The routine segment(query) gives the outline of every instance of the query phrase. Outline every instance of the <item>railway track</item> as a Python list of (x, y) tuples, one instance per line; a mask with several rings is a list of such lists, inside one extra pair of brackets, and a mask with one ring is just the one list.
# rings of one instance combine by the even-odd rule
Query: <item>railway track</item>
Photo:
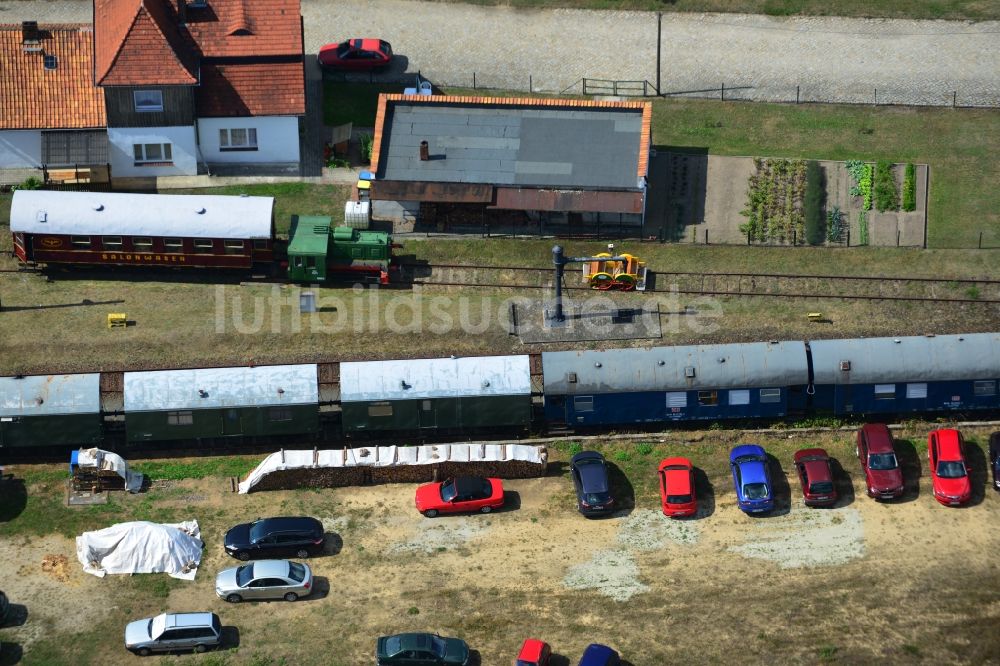
[[(646, 292), (729, 297), (869, 300), (923, 302), (992, 305), (1000, 304), (1000, 280), (973, 278), (882, 277), (878, 276), (818, 275), (799, 275), (751, 273), (654, 272)], [(501, 266), (479, 266), (452, 264), (403, 264), (403, 282), (431, 286), (460, 286), (482, 288), (551, 289), (552, 268)], [(568, 272), (564, 290), (591, 291), (589, 286), (578, 280), (579, 272)]]

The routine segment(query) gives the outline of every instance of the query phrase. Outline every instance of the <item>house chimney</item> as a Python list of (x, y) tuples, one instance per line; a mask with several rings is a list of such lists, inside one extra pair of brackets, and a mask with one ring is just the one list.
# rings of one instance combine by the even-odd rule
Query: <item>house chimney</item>
[(37, 52), (42, 50), (41, 41), (41, 36), (38, 27), (37, 21), (22, 21), (22, 47), (25, 52)]
[(421, 161), (425, 161), (429, 160), (429, 145), (428, 141), (424, 140), (420, 142), (419, 151), (419, 156)]

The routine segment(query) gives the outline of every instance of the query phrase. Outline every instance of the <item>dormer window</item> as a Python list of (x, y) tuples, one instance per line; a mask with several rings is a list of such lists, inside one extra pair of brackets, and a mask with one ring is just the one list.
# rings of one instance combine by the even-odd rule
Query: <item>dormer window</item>
[(43, 61), (44, 68), (47, 70), (54, 70), (57, 68), (58, 62), (57, 56), (53, 55), (45, 55)]
[(137, 90), (133, 92), (134, 102), (134, 107), (136, 112), (163, 112), (162, 90)]

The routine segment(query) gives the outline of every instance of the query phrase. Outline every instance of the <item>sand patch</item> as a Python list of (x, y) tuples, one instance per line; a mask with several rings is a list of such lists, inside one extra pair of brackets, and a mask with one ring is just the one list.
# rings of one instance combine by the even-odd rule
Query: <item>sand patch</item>
[(688, 520), (677, 520), (669, 518), (659, 511), (645, 509), (636, 510), (623, 521), (617, 536), (619, 543), (630, 548), (643, 551), (656, 550), (670, 543), (692, 544), (698, 541), (701, 529), (699, 523)]
[(793, 508), (788, 515), (757, 520), (746, 534), (746, 540), (742, 545), (730, 546), (728, 550), (750, 558), (765, 559), (776, 563), (783, 568), (792, 568), (841, 565), (865, 555), (863, 522), (860, 513), (855, 509), (848, 507), (834, 510), (816, 510), (805, 508)]
[(592, 589), (616, 601), (626, 601), (638, 594), (648, 591), (650, 588), (639, 580), (639, 568), (632, 554), (623, 549), (596, 551), (590, 561), (571, 567), (564, 578), (563, 583), (567, 588), (582, 590)]
[(422, 553), (428, 553), (450, 551), (465, 545), (469, 541), (486, 533), (490, 525), (485, 521), (477, 517), (448, 517), (445, 522), (437, 518), (422, 518), (416, 526), (416, 533), (409, 538), (390, 545), (387, 550), (388, 554), (409, 553), (415, 552)]

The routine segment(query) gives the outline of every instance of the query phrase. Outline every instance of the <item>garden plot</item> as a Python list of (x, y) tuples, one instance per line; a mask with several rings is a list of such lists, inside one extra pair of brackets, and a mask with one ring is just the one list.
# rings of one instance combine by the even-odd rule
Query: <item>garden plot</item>
[(728, 550), (746, 557), (771, 561), (784, 568), (816, 567), (842, 565), (865, 554), (863, 522), (860, 513), (855, 509), (849, 508), (818, 510), (803, 508), (794, 508), (786, 515), (767, 518), (756, 521), (748, 531), (746, 540), (743, 544), (729, 547)]

